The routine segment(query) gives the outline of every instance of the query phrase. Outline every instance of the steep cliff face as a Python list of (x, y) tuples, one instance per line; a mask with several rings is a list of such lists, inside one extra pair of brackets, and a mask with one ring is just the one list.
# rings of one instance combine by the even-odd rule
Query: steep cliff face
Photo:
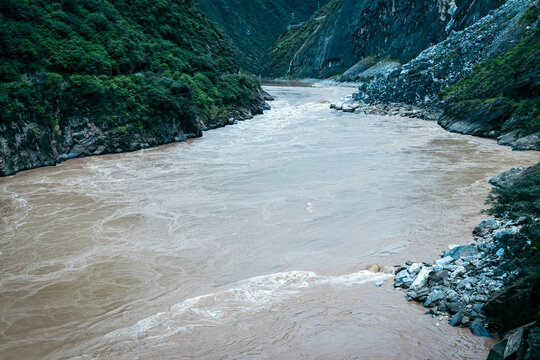
[(302, 23), (309, 19), (319, 6), (324, 6), (329, 0), (222, 0), (197, 0), (202, 11), (222, 28), (225, 34), (231, 41), (236, 51), (239, 64), (246, 70), (258, 75), (262, 67), (266, 53), (280, 35), (286, 30), (289, 25)]
[[(455, 0), (333, 0), (332, 10), (310, 20), (305, 26), (313, 29), (309, 36), (305, 36), (305, 31), (302, 27), (290, 30), (279, 39), (271, 52), (271, 57), (263, 71), (263, 75), (276, 77), (289, 76), (297, 78), (309, 77), (318, 78), (327, 78), (342, 73), (364, 59), (372, 57), (377, 60), (394, 59), (405, 64), (425, 49), (445, 39), (451, 30), (460, 30), (471, 24), (502, 4), (505, 0)], [(284, 50), (282, 44), (298, 37), (303, 37), (304, 43), (299, 51), (292, 55)], [(288, 58), (288, 62), (278, 61), (283, 57)]]
[[(508, 50), (476, 67), (471, 74), (461, 79), (456, 85), (445, 88), (441, 95), (445, 104), (445, 111), (438, 123), (449, 131), (496, 138), (500, 144), (512, 146), (516, 150), (540, 150), (540, 49), (539, 4), (537, 0), (520, 19), (513, 28), (511, 34), (513, 46)], [(508, 40), (502, 44), (509, 44)]]
[(439, 109), (445, 113), (439, 120), (439, 124), (450, 131), (479, 136), (497, 138), (500, 144), (507, 145), (520, 150), (529, 149), (540, 150), (540, 131), (538, 90), (540, 66), (539, 0), (511, 0), (462, 31), (452, 32), (447, 39), (425, 50), (406, 64), (378, 73), (371, 79), (361, 78), (362, 83), (353, 98), (364, 103), (403, 103)]
[(217, 27), (200, 12), (193, 1), (150, 0), (120, 1), (74, 0), (52, 1), (32, 0), (26, 1), (6, 0), (0, 3), (0, 175), (9, 175), (24, 169), (53, 164), (71, 157), (133, 150), (200, 135), (203, 129), (225, 125), (234, 118), (244, 118), (261, 111), (264, 104), (262, 91), (257, 80), (250, 76), (240, 74), (233, 52)]

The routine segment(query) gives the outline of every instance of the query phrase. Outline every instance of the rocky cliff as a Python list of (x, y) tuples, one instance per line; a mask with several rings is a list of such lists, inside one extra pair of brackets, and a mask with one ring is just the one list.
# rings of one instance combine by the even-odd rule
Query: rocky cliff
[[(388, 59), (406, 63), (425, 49), (445, 39), (452, 30), (462, 30), (487, 14), (489, 10), (499, 7), (505, 0), (464, 0), (460, 1), (446, 0), (433, 1), (427, 0), (333, 0), (325, 11), (318, 14), (302, 27), (292, 29), (282, 36), (271, 51), (271, 56), (263, 70), (263, 76), (281, 77), (288, 76), (296, 78), (327, 78), (343, 73), (354, 65), (362, 62), (374, 63), (378, 61)], [(292, 52), (284, 45), (302, 39), (302, 47)]]
[(46, 124), (42, 124), (30, 113), (25, 113), (21, 115), (24, 120), (11, 123), (0, 123), (0, 176), (12, 175), (19, 171), (44, 166), (51, 166), (69, 159), (102, 154), (128, 152), (174, 142), (184, 141), (190, 138), (202, 136), (203, 131), (232, 124), (238, 121), (247, 120), (269, 108), (263, 99), (271, 100), (271, 97), (259, 88), (259, 95), (248, 103), (240, 107), (226, 111), (210, 118), (201, 118), (196, 115), (171, 117), (164, 121), (155, 122), (141, 127), (128, 123), (124, 126), (119, 126), (87, 116), (83, 113), (70, 115), (53, 128)]
[(438, 118), (439, 124), (450, 131), (473, 135), (497, 138), (500, 143), (520, 150), (531, 149), (540, 150), (540, 137), (538, 89), (540, 67), (538, 1), (528, 0), (510, 0), (502, 6), (493, 10), (470, 26), (460, 31), (452, 31), (446, 39), (426, 49), (404, 65), (388, 62), (380, 62), (360, 72), (359, 79), (361, 84), (354, 98), (357, 102), (370, 104), (383, 103), (401, 103), (439, 110), (443, 115)]

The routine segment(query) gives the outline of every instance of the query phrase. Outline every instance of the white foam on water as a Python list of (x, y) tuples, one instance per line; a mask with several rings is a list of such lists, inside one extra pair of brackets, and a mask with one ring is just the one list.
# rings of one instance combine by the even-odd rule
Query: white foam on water
[(301, 289), (321, 285), (341, 285), (350, 286), (385, 279), (392, 275), (381, 273), (374, 273), (365, 270), (355, 273), (338, 276), (321, 276), (313, 272), (303, 271), (290, 271), (255, 277), (235, 283), (228, 289), (187, 299), (171, 307), (170, 311), (161, 312), (139, 321), (133, 326), (116, 330), (105, 335), (108, 339), (120, 337), (125, 337), (133, 339), (142, 338), (161, 338), (171, 336), (198, 326), (206, 326), (218, 323), (224, 319), (230, 318), (242, 313), (253, 312), (273, 305), (284, 299), (290, 298), (301, 293)]
[(7, 186), (4, 186), (2, 190), (4, 193), (8, 193), (9, 199), (13, 207), (14, 211), (12, 216), (4, 216), (2, 219), (6, 226), (5, 227), (6, 232), (11, 232), (16, 229), (17, 229), (26, 223), (26, 219), (32, 207), (28, 205), (28, 201), (24, 198), (18, 193), (13, 191), (8, 190)]

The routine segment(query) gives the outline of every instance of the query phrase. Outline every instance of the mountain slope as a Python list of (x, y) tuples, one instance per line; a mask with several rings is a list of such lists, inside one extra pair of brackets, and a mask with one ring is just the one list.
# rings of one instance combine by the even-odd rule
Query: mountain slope
[[(234, 46), (237, 54), (237, 58), (241, 66), (247, 70), (259, 75), (268, 50), (279, 36), (286, 30), (289, 24), (303, 22), (307, 20), (317, 10), (319, 3), (321, 7), (329, 1), (327, 0), (232, 0), (198, 0), (201, 10), (221, 27)], [(291, 16), (294, 11), (294, 21)]]
[(448, 130), (463, 133), (498, 138), (499, 144), (510, 145), (515, 149), (531, 149), (540, 150), (540, 30), (538, 24), (539, 4), (535, 3), (520, 20), (519, 26), (526, 31), (515, 47), (492, 59), (479, 65), (470, 75), (461, 79), (456, 85), (445, 88), (442, 95), (448, 105), (443, 116), (438, 123)]
[(249, 112), (258, 112), (262, 103), (257, 82), (253, 78), (236, 74), (239, 69), (231, 49), (218, 28), (199, 11), (193, 1), (153, 0), (120, 1), (76, 0), (49, 1), (39, 0), (7, 0), (0, 2), (0, 174), (11, 174), (19, 170), (45, 165), (51, 165), (70, 157), (131, 150), (201, 135), (201, 129), (224, 125), (233, 110), (242, 108)]
[(404, 103), (445, 112), (438, 120), (440, 125), (450, 131), (479, 136), (497, 138), (500, 144), (509, 145), (516, 149), (531, 149), (540, 150), (539, 99), (538, 92), (540, 65), (539, 0), (511, 0), (462, 31), (452, 32), (447, 39), (425, 50), (415, 58), (403, 65), (386, 72), (382, 71), (371, 79), (364, 79), (354, 98), (362, 103)]
[[(289, 31), (279, 39), (271, 51), (271, 57), (263, 71), (264, 76), (282, 77), (286, 75), (296, 78), (312, 77), (317, 78), (328, 78), (342, 73), (364, 59), (372, 58), (376, 60), (395, 59), (402, 63), (409, 61), (426, 48), (445, 39), (450, 30), (461, 30), (486, 14), (490, 10), (500, 6), (505, 0), (468, 0), (458, 1), (456, 6), (452, 0), (433, 1), (429, 0), (333, 0), (332, 10), (322, 15), (327, 17), (319, 20), (313, 19), (304, 26), (317, 30), (306, 39), (306, 30), (301, 27)], [(299, 53), (291, 55), (284, 43), (300, 42), (294, 38), (304, 38), (307, 42)]]

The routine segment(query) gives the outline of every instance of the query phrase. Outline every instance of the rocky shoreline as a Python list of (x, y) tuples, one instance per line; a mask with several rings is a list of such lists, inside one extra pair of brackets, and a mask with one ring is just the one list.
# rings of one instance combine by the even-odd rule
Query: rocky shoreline
[(347, 96), (346, 98), (342, 98), (337, 101), (330, 104), (330, 108), (339, 111), (353, 113), (357, 113), (365, 115), (380, 115), (397, 116), (436, 121), (442, 117), (444, 111), (441, 107), (433, 106), (422, 106), (404, 103), (386, 102), (363, 103), (354, 100), (353, 96)]
[(228, 111), (211, 119), (197, 119), (193, 122), (180, 119), (173, 119), (166, 123), (160, 123), (141, 130), (126, 125), (122, 131), (108, 123), (97, 123), (83, 116), (74, 116), (68, 119), (66, 126), (56, 128), (52, 132), (50, 126), (40, 125), (33, 121), (16, 124), (17, 135), (10, 139), (4, 136), (8, 125), (0, 123), (0, 176), (9, 176), (21, 171), (44, 166), (53, 166), (66, 160), (75, 158), (113, 153), (130, 152), (175, 142), (181, 142), (191, 138), (201, 137), (204, 131), (226, 126), (241, 121), (253, 118), (256, 114), (261, 114), (271, 106), (265, 102), (273, 100), (272, 96), (259, 88), (258, 98), (253, 100), (248, 106)]
[[(431, 263), (408, 261), (397, 269), (394, 280), (394, 287), (405, 292), (407, 300), (420, 302), (428, 309), (426, 313), (436, 317), (448, 317), (449, 324), (453, 326), (468, 327), (475, 336), (492, 337), (491, 333), (502, 333), (502, 339), (491, 351), (488, 359), (540, 359), (540, 321), (538, 321), (538, 311), (530, 294), (520, 290), (513, 285), (524, 275), (521, 265), (533, 254), (531, 241), (515, 244), (508, 243), (508, 237), (517, 234), (521, 229), (524, 219), (486, 219), (474, 228), (473, 235), (474, 241), (467, 245), (450, 245), (448, 250), (443, 251), (440, 258)], [(505, 188), (528, 175), (540, 169), (540, 163), (533, 167), (512, 169), (489, 180), (493, 185)]]
[[(372, 113), (423, 118), (436, 121), (448, 131), (497, 139), (499, 144), (509, 146), (516, 150), (540, 150), (540, 135), (533, 125), (534, 119), (532, 112), (534, 108), (518, 110), (511, 104), (533, 100), (537, 86), (538, 74), (524, 65), (532, 55), (527, 55), (525, 49), (534, 48), (540, 22), (537, 14), (538, 0), (509, 0), (463, 30), (449, 31), (447, 39), (429, 47), (405, 64), (384, 60), (364, 70), (354, 77), (365, 80), (359, 84), (357, 92), (332, 104), (332, 108), (346, 112)], [(444, 92), (458, 85), (459, 81), (478, 72), (481, 66), (489, 61), (502, 63), (501, 56), (506, 59), (515, 58), (516, 62), (522, 65), (524, 74), (519, 73), (505, 82), (504, 91), (499, 91), (498, 86), (472, 83), (465, 90), (479, 94), (476, 99), (470, 100), (457, 90)], [(531, 42), (519, 51), (512, 52), (522, 40)], [(526, 20), (533, 12), (536, 16), (528, 26)], [(492, 69), (484, 71), (489, 74), (494, 73)]]

